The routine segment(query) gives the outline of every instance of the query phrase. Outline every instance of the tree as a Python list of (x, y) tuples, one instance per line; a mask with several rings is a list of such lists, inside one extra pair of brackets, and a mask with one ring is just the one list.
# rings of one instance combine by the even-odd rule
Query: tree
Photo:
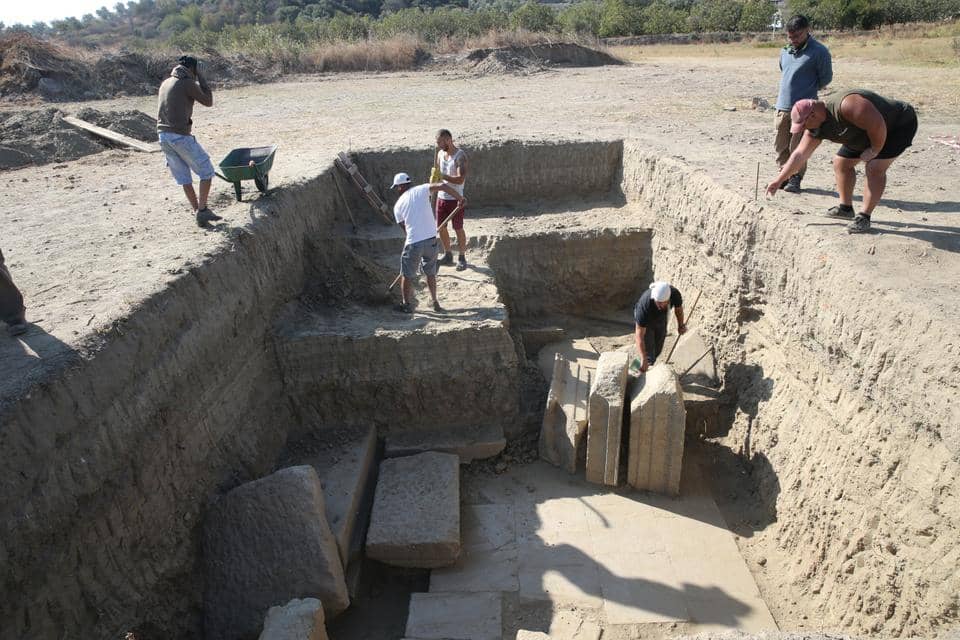
[(608, 37), (627, 36), (642, 33), (642, 10), (630, 5), (624, 0), (604, 0), (602, 7), (602, 13), (598, 30), (599, 37)]
[(747, 32), (760, 32), (768, 29), (774, 15), (774, 11), (769, 0), (746, 0), (743, 4), (739, 21), (739, 30)]
[(688, 26), (690, 31), (698, 32), (735, 31), (738, 25), (742, 5), (736, 0), (706, 0), (692, 7), (688, 21)]
[(510, 14), (510, 23), (513, 28), (539, 32), (548, 31), (553, 27), (556, 19), (556, 14), (553, 9), (537, 2), (533, 0), (530, 0)]
[(676, 8), (661, 0), (656, 0), (651, 4), (644, 8), (641, 13), (642, 17), (643, 33), (650, 34), (672, 34), (684, 31), (687, 17), (687, 13), (683, 10)]
[(601, 19), (603, 11), (601, 3), (591, 0), (585, 0), (571, 5), (561, 11), (557, 18), (558, 23), (563, 33), (599, 35)]

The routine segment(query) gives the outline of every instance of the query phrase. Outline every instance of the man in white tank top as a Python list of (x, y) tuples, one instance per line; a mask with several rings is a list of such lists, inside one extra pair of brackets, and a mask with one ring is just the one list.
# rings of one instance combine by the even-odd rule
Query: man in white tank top
[[(434, 168), (440, 171), (441, 180), (463, 196), (468, 160), (465, 152), (454, 145), (451, 132), (441, 128), (436, 135), (437, 152), (435, 156)], [(466, 237), (463, 226), (464, 222), (464, 212), (462, 208), (451, 220), (457, 238), (459, 254), (456, 270), (461, 271), (467, 268), (465, 255)], [(456, 208), (459, 200), (442, 191), (438, 193), (436, 204), (436, 217), (438, 227)], [(453, 266), (450, 235), (445, 225), (439, 229), (440, 237), (445, 253), (439, 264), (446, 266)]]

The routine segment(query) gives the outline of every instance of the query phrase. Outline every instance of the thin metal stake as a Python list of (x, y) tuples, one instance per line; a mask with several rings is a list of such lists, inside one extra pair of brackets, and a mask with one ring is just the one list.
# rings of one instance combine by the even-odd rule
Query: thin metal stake
[(757, 165), (756, 179), (755, 190), (755, 201), (757, 201), (758, 197), (759, 180), (760, 168), (760, 162), (758, 162)]

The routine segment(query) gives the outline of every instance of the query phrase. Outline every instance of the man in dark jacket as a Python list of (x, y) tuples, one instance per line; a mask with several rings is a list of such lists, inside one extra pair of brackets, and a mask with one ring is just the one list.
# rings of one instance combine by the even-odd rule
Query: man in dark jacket
[(23, 304), (23, 297), (13, 281), (10, 273), (5, 264), (2, 250), (0, 250), (0, 320), (8, 324), (8, 332), (12, 335), (19, 335), (27, 331), (28, 327), (25, 318), (25, 308)]
[[(166, 162), (176, 182), (181, 185), (195, 213), (198, 226), (205, 227), (210, 222), (222, 219), (210, 211), (206, 204), (215, 172), (209, 156), (192, 135), (192, 114), (195, 101), (207, 107), (213, 106), (212, 92), (198, 69), (199, 64), (196, 58), (182, 55), (168, 78), (160, 85), (157, 124), (159, 141), (166, 158)], [(199, 198), (194, 189), (191, 171), (200, 177)]]
[(636, 347), (639, 353), (640, 371), (644, 372), (654, 363), (661, 352), (666, 338), (670, 307), (673, 306), (678, 325), (678, 334), (684, 334), (686, 330), (681, 292), (666, 282), (659, 281), (651, 284), (637, 302), (634, 311)]
[[(774, 195), (783, 179), (787, 178), (805, 163), (824, 139), (841, 144), (833, 163), (840, 204), (829, 209), (826, 215), (839, 218), (854, 218), (848, 227), (848, 233), (862, 233), (870, 230), (871, 215), (881, 198), (886, 186), (886, 173), (892, 162), (911, 146), (918, 127), (917, 113), (910, 104), (884, 97), (864, 88), (839, 92), (826, 101), (814, 100), (800, 100), (791, 109), (792, 131), (805, 132), (801, 142), (775, 180), (768, 185), (767, 194)], [(863, 194), (863, 206), (860, 214), (855, 215), (852, 204), (853, 192), (856, 181), (856, 165), (861, 162), (865, 163), (866, 184)]]

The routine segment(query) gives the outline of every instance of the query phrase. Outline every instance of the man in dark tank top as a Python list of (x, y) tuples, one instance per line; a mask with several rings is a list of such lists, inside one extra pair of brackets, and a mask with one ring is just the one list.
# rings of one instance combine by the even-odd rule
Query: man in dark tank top
[[(881, 198), (886, 185), (886, 173), (892, 162), (911, 146), (918, 126), (915, 110), (910, 104), (884, 97), (863, 88), (841, 92), (827, 100), (801, 100), (791, 109), (792, 131), (805, 131), (804, 137), (776, 179), (768, 185), (767, 194), (775, 195), (782, 181), (804, 164), (824, 139), (842, 144), (833, 161), (840, 204), (828, 209), (827, 216), (853, 219), (848, 228), (848, 233), (861, 233), (870, 230), (871, 215)], [(860, 214), (855, 214), (852, 204), (856, 177), (856, 164), (865, 162), (866, 184), (863, 191), (863, 206)]]

